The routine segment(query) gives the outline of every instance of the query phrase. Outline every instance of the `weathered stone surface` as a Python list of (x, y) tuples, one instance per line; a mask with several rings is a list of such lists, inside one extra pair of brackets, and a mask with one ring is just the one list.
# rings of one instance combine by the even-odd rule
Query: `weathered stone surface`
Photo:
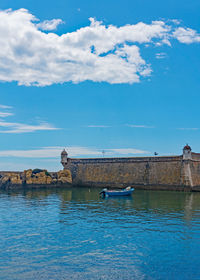
[(5, 175), (0, 179), (0, 183), (4, 184), (7, 183), (18, 185), (19, 183), (19, 185), (22, 184), (22, 180), (19, 174), (12, 172), (13, 173), (9, 172), (11, 173), (5, 173)]
[(46, 183), (48, 184), (52, 184), (53, 179), (49, 176), (47, 176), (46, 179)]
[(32, 170), (30, 168), (29, 170), (25, 170), (24, 173), (24, 175), (26, 179), (30, 178), (32, 174)]
[(195, 154), (195, 160), (184, 160), (182, 156), (162, 157), (126, 158), (118, 158), (84, 159), (70, 159), (65, 167), (66, 169), (56, 172), (49, 172), (46, 170), (36, 169), (32, 170), (30, 169), (23, 172), (0, 172), (0, 187), (5, 188), (34, 186), (53, 186), (70, 185), (73, 180), (73, 185), (80, 185), (102, 187), (112, 187), (119, 188), (131, 185), (133, 185), (137, 188), (154, 189), (183, 190), (200, 190), (200, 154)]
[(195, 186), (200, 186), (200, 154), (199, 156), (199, 160), (189, 160), (189, 162), (185, 161), (182, 156), (156, 157), (146, 157), (124, 158), (111, 158), (89, 159), (70, 159), (68, 164), (63, 166), (71, 171), (74, 185), (80, 185), (100, 187), (109, 187), (121, 188), (130, 185), (137, 187), (148, 189), (154, 188), (155, 186), (159, 189), (170, 189), (174, 190), (183, 189), (191, 189)]
[(70, 184), (72, 183), (72, 179), (71, 172), (68, 170), (63, 170), (58, 172), (50, 173), (46, 170), (42, 170), (38, 169), (33, 170), (29, 169), (21, 173), (17, 172), (7, 172), (1, 173), (0, 180), (0, 186), (3, 187), (10, 187), (18, 185), (20, 186), (20, 185), (25, 187), (27, 185), (55, 185)]
[(72, 179), (71, 172), (68, 170), (62, 170), (58, 172), (58, 181), (64, 184), (65, 183), (72, 183)]
[(21, 179), (19, 174), (14, 175), (14, 173), (10, 178), (11, 185), (12, 184), (20, 184), (21, 186), (22, 182), (22, 179)]
[(4, 184), (8, 182), (9, 181), (9, 177), (7, 176), (3, 177), (1, 180), (2, 184)]

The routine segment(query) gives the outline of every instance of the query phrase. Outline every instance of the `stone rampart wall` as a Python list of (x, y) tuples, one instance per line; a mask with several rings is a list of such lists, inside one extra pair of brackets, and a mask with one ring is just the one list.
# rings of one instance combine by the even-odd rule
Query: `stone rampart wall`
[(193, 153), (192, 151), (191, 156), (192, 154), (192, 160), (195, 160), (200, 161), (200, 153)]
[(192, 182), (193, 186), (200, 186), (200, 162), (196, 161), (191, 161), (190, 166), (192, 177)]
[(83, 185), (98, 186), (119, 187), (124, 187), (129, 185), (148, 186), (180, 186), (182, 183), (182, 167), (183, 163), (182, 156), (175, 156), (173, 157), (155, 157), (121, 158), (113, 158), (91, 159), (70, 159), (66, 167), (70, 169), (72, 173), (73, 184)]

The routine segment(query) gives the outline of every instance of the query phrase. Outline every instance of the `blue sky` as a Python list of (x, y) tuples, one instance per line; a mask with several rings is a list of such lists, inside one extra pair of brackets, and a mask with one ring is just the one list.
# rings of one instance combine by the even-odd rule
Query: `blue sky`
[(2, 0), (0, 6), (0, 97), (0, 170), (20, 170), (37, 167), (52, 170), (61, 169), (59, 154), (65, 146), (71, 157), (102, 157), (102, 151), (105, 150), (105, 156), (150, 156), (156, 151), (160, 155), (181, 154), (183, 145), (189, 143), (194, 151), (200, 152), (200, 119), (199, 114), (200, 94), (200, 22), (199, 17), (200, 1), (130, 1), (70, 1), (29, 1), (16, 0), (15, 2)]

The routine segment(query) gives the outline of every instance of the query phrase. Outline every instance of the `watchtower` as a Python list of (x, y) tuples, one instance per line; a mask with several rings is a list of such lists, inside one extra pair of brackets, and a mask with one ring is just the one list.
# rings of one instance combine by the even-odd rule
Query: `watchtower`
[(67, 166), (68, 160), (68, 154), (65, 149), (61, 152), (61, 163), (65, 169), (66, 164)]
[(192, 155), (191, 151), (192, 151), (191, 147), (187, 144), (186, 145), (183, 149), (183, 158), (184, 160), (188, 160), (192, 159)]

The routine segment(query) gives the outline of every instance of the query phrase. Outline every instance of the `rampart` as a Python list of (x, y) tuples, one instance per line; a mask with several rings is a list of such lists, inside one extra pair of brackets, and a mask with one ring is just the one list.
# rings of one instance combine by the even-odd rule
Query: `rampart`
[(200, 154), (192, 153), (192, 159), (184, 159), (183, 155), (178, 156), (148, 157), (138, 157), (116, 158), (100, 158), (76, 159), (68, 158), (66, 162), (62, 162), (65, 169), (69, 169), (72, 174), (72, 181), (74, 185), (84, 186), (105, 187), (111, 187), (120, 188), (132, 185), (136, 188), (149, 189), (184, 190), (200, 190)]
[(26, 170), (23, 172), (18, 172), (0, 171), (0, 188), (4, 188), (44, 186), (67, 186), (74, 185), (96, 187), (108, 187), (121, 188), (132, 185), (136, 188), (146, 189), (173, 190), (200, 191), (200, 154), (191, 152), (190, 146), (186, 145), (183, 150), (183, 155), (175, 156), (134, 157), (114, 158), (81, 158), (83, 159), (68, 158), (68, 153), (64, 150), (61, 154), (61, 162), (64, 168), (64, 171), (52, 172), (45, 170), (36, 169), (32, 170)]

